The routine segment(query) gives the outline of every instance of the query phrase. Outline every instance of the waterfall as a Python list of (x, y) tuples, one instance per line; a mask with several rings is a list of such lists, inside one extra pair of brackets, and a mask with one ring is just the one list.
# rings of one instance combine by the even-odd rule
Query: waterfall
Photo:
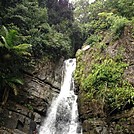
[(69, 59), (65, 61), (64, 66), (64, 78), (61, 86), (61, 90), (59, 95), (58, 96), (52, 103), (49, 110), (48, 109), (48, 114), (42, 126), (40, 127), (39, 134), (82, 134), (81, 130), (78, 128), (80, 128), (78, 120), (78, 116), (77, 101), (77, 97), (74, 92), (75, 88), (74, 85), (74, 81), (72, 76), (74, 71), (76, 67), (76, 59)]

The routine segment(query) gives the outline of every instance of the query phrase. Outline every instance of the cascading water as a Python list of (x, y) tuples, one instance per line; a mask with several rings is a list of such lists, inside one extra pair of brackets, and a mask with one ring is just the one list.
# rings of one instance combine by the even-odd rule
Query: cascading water
[(39, 134), (81, 134), (83, 133), (78, 131), (80, 131), (79, 127), (78, 116), (77, 102), (77, 97), (74, 92), (75, 87), (74, 86), (74, 81), (72, 75), (76, 67), (76, 59), (70, 59), (65, 61), (64, 79), (63, 80), (60, 93), (58, 97), (53, 101), (51, 106), (49, 110), (48, 111), (48, 115), (44, 122), (44, 123), (40, 128)]

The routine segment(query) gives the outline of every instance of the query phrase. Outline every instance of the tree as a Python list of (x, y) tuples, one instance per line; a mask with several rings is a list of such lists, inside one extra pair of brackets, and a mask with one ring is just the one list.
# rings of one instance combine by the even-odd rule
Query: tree
[(126, 0), (114, 0), (110, 1), (112, 0), (107, 0), (105, 3), (106, 8), (107, 6), (108, 11), (110, 11), (111, 13), (111, 11), (116, 14), (120, 16), (127, 17), (125, 18), (131, 19), (134, 15), (133, 8), (134, 10), (134, 6), (133, 2), (134, 4), (133, 0), (128, 0), (130, 1)]
[[(32, 44), (33, 44), (32, 49), (33, 47), (33, 55), (37, 58), (48, 55), (53, 58), (58, 58), (55, 56), (61, 56), (61, 55), (66, 57), (70, 55), (69, 53), (73, 53), (68, 51), (74, 51), (72, 50), (74, 49), (71, 50), (71, 43), (69, 38), (73, 20), (72, 19), (72, 10), (68, 5), (65, 10), (62, 4), (61, 6), (58, 1), (54, 0), (44, 1), (46, 0), (35, 1), (37, 2), (33, 1), (25, 0), (18, 4), (13, 8), (13, 7), (6, 9), (7, 14), (3, 16), (3, 22), (12, 28), (12, 23), (13, 25), (13, 29), (15, 25), (19, 29), (19, 33), (23, 36), (22, 41)], [(57, 39), (53, 40), (53, 45), (54, 43), (55, 47), (52, 45), (52, 41), (47, 37), (53, 38), (57, 38), (55, 35), (50, 33), (54, 33), (54, 32), (58, 35), (58, 39), (60, 34), (61, 36), (57, 45)], [(66, 39), (65, 43), (63, 43), (63, 37), (64, 35)], [(60, 49), (57, 51), (53, 51), (54, 48), (58, 48)], [(45, 7), (40, 3), (43, 3), (47, 6)], [(66, 52), (61, 52), (64, 50), (66, 50)], [(65, 45), (60, 45), (62, 44), (67, 44)], [(50, 50), (48, 52), (47, 48), (48, 49)], [(66, 42), (68, 39), (68, 43)], [(63, 46), (61, 47), (59, 48), (59, 46)], [(52, 37), (49, 36), (51, 35)], [(67, 48), (68, 48), (70, 49), (66, 49)]]

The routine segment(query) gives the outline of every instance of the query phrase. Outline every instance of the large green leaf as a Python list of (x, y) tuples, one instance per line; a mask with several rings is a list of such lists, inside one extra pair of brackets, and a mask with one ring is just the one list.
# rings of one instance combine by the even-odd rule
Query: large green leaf
[(5, 37), (5, 38), (7, 42), (8, 45), (12, 48), (14, 46), (16, 39), (17, 41), (17, 36), (18, 32), (17, 31), (12, 29), (11, 31), (10, 29), (8, 33)]

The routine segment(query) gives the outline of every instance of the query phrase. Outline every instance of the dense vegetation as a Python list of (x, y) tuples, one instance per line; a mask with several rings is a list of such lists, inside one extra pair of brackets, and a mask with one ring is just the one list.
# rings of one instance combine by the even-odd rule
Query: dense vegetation
[[(112, 113), (116, 111), (124, 110), (125, 108), (129, 107), (129, 108), (133, 107), (134, 103), (134, 86), (125, 79), (124, 72), (128, 66), (134, 65), (127, 60), (124, 56), (128, 48), (126, 47), (131, 46), (133, 49), (132, 43), (127, 38), (133, 40), (134, 36), (134, 14), (133, 12), (134, 4), (133, 0), (128, 1), (126, 0), (97, 0), (90, 5), (88, 0), (84, 2), (81, 0), (79, 0), (76, 4), (75, 14), (77, 19), (76, 20), (82, 30), (84, 35), (85, 35), (85, 39), (84, 46), (89, 45), (90, 49), (86, 52), (79, 50), (76, 55), (77, 59), (77, 69), (75, 73), (75, 78), (80, 88), (82, 94), (84, 94), (83, 99), (90, 101), (96, 100), (103, 103), (104, 107), (107, 108), (107, 112)], [(112, 51), (113, 48), (113, 56), (109, 51)], [(129, 53), (133, 53), (133, 50), (130, 50)], [(126, 29), (128, 30), (126, 33)], [(111, 46), (111, 50), (110, 49)]]
[(46, 57), (56, 62), (60, 57), (68, 58), (69, 57), (73, 57), (77, 49), (83, 43), (76, 38), (80, 38), (81, 34), (79, 29), (75, 23), (74, 25), (73, 10), (73, 6), (66, 0), (65, 1), (61, 0), (16, 0), (10, 0), (6, 1), (2, 0), (0, 2), (0, 54), (1, 58), (0, 61), (0, 93), (1, 101), (3, 101), (3, 105), (7, 100), (9, 91), (13, 91), (16, 96), (18, 92), (18, 87), (24, 83), (23, 78), (23, 74), (24, 70), (29, 68), (33, 66), (36, 61), (41, 58)]
[[(0, 23), (1, 27), (0, 36), (0, 85), (1, 93), (3, 97), (3, 105), (6, 101), (11, 88), (13, 90), (15, 95), (17, 95), (17, 87), (23, 84), (23, 71), (32, 65), (36, 61), (32, 61), (44, 57), (51, 58), (54, 62), (61, 57), (67, 58), (69, 57), (73, 57), (78, 48), (79, 48), (83, 45), (89, 45), (97, 50), (98, 56), (93, 54), (96, 59), (89, 70), (92, 72), (83, 72), (85, 63), (78, 63), (78, 68), (75, 75), (76, 79), (82, 88), (87, 92), (87, 96), (91, 99), (97, 94), (96, 98), (102, 96), (105, 98), (111, 109), (120, 109), (127, 102), (133, 103), (133, 98), (134, 94), (132, 85), (127, 82), (123, 80), (123, 72), (128, 65), (129, 64), (125, 62), (121, 59), (124, 58), (120, 54), (114, 58), (107, 56), (102, 56), (98, 54), (103, 50), (107, 48), (108, 43), (103, 43), (104, 36), (107, 35), (112, 37), (112, 42), (114, 42), (122, 37), (125, 27), (133, 26), (134, 22), (134, 11), (133, 13), (134, 5), (133, 0), (97, 0), (90, 4), (88, 0), (79, 0), (73, 5), (66, 0), (5, 0), (0, 0)], [(134, 32), (133, 27), (132, 30), (132, 36), (134, 36)], [(79, 57), (84, 54), (80, 53)]]

